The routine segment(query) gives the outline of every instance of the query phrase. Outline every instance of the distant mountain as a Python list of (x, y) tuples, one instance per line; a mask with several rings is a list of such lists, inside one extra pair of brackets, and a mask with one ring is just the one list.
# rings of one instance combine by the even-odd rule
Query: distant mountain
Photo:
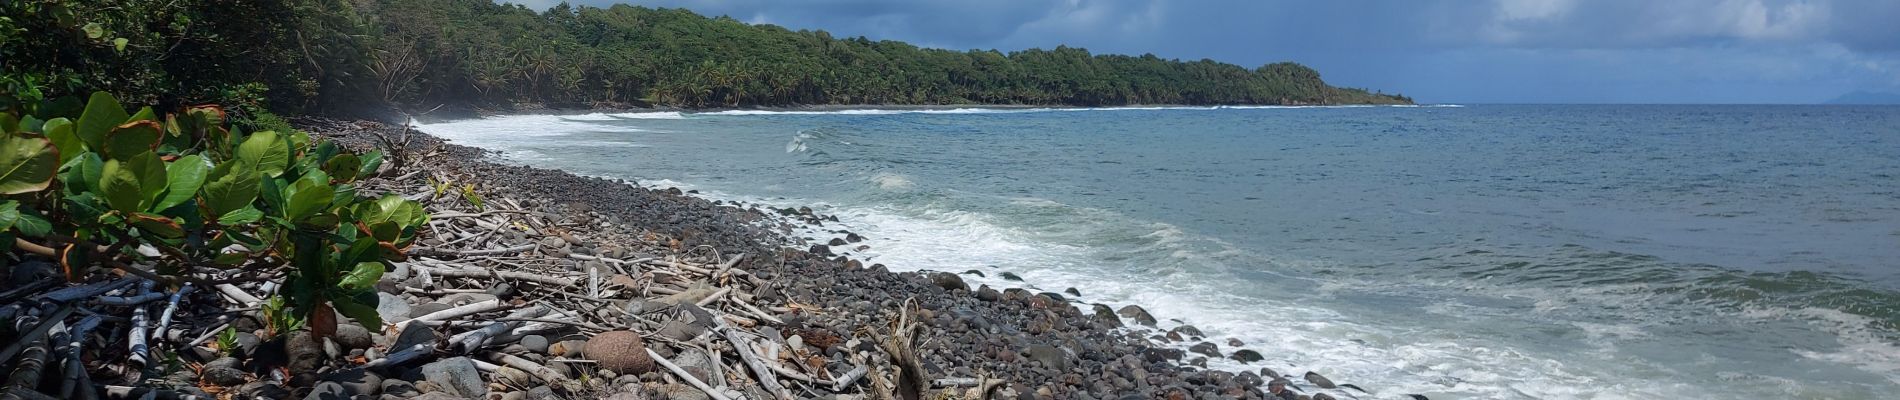
[(1840, 96), (1826, 102), (1824, 104), (1845, 104), (1868, 105), (1872, 104), (1885, 105), (1900, 105), (1900, 93), (1894, 93), (1863, 91), (1855, 91)]

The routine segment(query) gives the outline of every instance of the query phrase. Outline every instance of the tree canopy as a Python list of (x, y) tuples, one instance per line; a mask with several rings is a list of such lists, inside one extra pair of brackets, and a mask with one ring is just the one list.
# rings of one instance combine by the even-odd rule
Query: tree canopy
[(617, 5), (605, 8), (560, 5), (541, 11), (483, 0), (243, 0), (107, 1), (43, 0), (7, 3), (0, 25), (0, 57), (7, 58), (0, 86), (45, 88), (47, 96), (101, 86), (129, 98), (158, 102), (231, 101), (230, 97), (253, 96), (277, 109), (295, 112), (330, 111), (369, 104), (420, 107), (453, 104), (501, 109), (519, 103), (583, 106), (610, 104), (729, 107), (823, 104), (1014, 104), (1108, 106), (1138, 104), (1291, 104), (1410, 103), (1410, 98), (1330, 86), (1312, 69), (1289, 61), (1249, 68), (1211, 60), (1185, 61), (1148, 56), (1097, 55), (1080, 48), (951, 51), (863, 37), (840, 38), (822, 30), (789, 30), (778, 26), (749, 24), (726, 17), (707, 17), (685, 10)]

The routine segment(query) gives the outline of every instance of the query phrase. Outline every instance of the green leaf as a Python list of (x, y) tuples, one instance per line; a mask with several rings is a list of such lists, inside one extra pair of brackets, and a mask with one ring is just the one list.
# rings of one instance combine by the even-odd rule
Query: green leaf
[(154, 208), (160, 210), (164, 210), (191, 200), (197, 193), (205, 181), (210, 167), (201, 155), (191, 155), (178, 158), (166, 166), (168, 178), (166, 195), (158, 201)]
[[(347, 297), (332, 298), (332, 305), (336, 312), (352, 319), (365, 328), (374, 331), (383, 330), (383, 322), (377, 312), (374, 304), (363, 304), (357, 300)], [(375, 299), (369, 300), (373, 303)]]
[(89, 39), (101, 39), (105, 34), (104, 27), (97, 23), (94, 22), (85, 24), (81, 29)]
[(471, 183), (463, 186), (462, 191), (462, 197), (475, 207), (478, 212), (485, 210), (483, 198), (479, 194), (475, 192), (475, 185)]
[(28, 211), (20, 213), (19, 219), (15, 222), (13, 227), (17, 229), (21, 235), (31, 237), (43, 237), (51, 233), (52, 226), (50, 221), (41, 216), (36, 212)]
[(228, 215), (241, 209), (251, 208), (251, 204), (258, 196), (260, 189), (259, 174), (247, 167), (238, 167), (238, 162), (226, 162), (216, 166), (210, 174), (210, 181), (203, 186), (205, 205), (210, 217), (214, 217), (222, 222)]
[(15, 194), (39, 191), (48, 187), (53, 179), (59, 166), (59, 156), (52, 142), (45, 138), (18, 134), (0, 134), (6, 136), (0, 139), (0, 194)]
[(263, 212), (254, 207), (247, 207), (228, 212), (219, 217), (218, 222), (224, 225), (241, 225), (256, 222), (264, 216)]
[(0, 114), (0, 133), (11, 133), (20, 132), (20, 122), (16, 116), (11, 113), (4, 114)]
[(20, 220), (21, 216), (19, 209), (19, 202), (12, 200), (6, 200), (0, 203), (0, 233), (12, 229), (15, 224)]
[(107, 134), (103, 149), (107, 159), (126, 159), (144, 153), (154, 151), (163, 135), (162, 126), (152, 120), (137, 120), (116, 127)]
[(92, 95), (78, 121), (76, 132), (78, 136), (89, 148), (96, 149), (103, 148), (104, 139), (107, 133), (123, 123), (128, 119), (128, 115), (121, 104), (108, 94), (104, 92), (96, 92)]
[(354, 265), (354, 269), (344, 276), (339, 282), (338, 286), (345, 289), (365, 289), (374, 287), (384, 273), (385, 267), (383, 263), (379, 262), (360, 262)]
[(68, 118), (56, 118), (48, 121), (42, 126), (47, 137), (53, 144), (59, 154), (58, 162), (62, 165), (84, 152), (84, 145), (75, 132), (75, 126)]
[(374, 175), (384, 162), (384, 154), (380, 149), (363, 154), (361, 157), (361, 165), (358, 172), (355, 176), (360, 179)]
[(157, 122), (158, 120), (155, 112), (151, 107), (147, 106), (148, 107), (141, 107), (139, 111), (129, 116), (127, 122), (138, 121), (150, 121)]
[(283, 217), (293, 222), (300, 222), (329, 208), (334, 200), (335, 188), (329, 184), (327, 176), (319, 171), (315, 171), (301, 178), (287, 189), (286, 196), (286, 203)]
[(104, 194), (108, 205), (113, 209), (125, 213), (141, 212), (146, 210), (165, 188), (167, 177), (163, 162), (153, 153), (148, 151), (124, 160), (109, 160), (104, 163), (99, 188)]
[(104, 195), (107, 205), (114, 210), (126, 213), (142, 211), (144, 207), (140, 203), (144, 197), (140, 185), (141, 180), (136, 172), (136, 166), (132, 166), (129, 161), (109, 160), (104, 163), (98, 188), (100, 193)]
[(238, 147), (235, 158), (240, 162), (248, 164), (254, 170), (262, 174), (266, 177), (276, 177), (281, 174), (289, 164), (289, 149), (282, 136), (272, 131), (266, 131), (253, 134)]
[(112, 42), (116, 51), (120, 52), (124, 51), (129, 41), (125, 38), (115, 38)]
[(360, 158), (353, 154), (346, 154), (332, 156), (324, 165), (323, 170), (335, 180), (339, 182), (349, 182), (354, 181), (361, 168), (362, 162)]
[(103, 166), (103, 161), (96, 153), (84, 152), (63, 164), (62, 168), (65, 172), (61, 173), (60, 179), (67, 193), (72, 194), (89, 192), (97, 189)]

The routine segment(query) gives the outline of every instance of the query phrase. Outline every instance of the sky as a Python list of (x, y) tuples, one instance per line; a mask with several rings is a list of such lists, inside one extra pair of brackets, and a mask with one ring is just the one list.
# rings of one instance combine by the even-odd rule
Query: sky
[[(710, 16), (725, 15), (742, 21), (832, 32), (834, 36), (864, 36), (957, 50), (1083, 47), (1095, 53), (1151, 54), (1187, 60), (1210, 59), (1252, 67), (1279, 61), (1296, 61), (1317, 68), (1329, 83), (1405, 94), (1427, 103), (1817, 103), (1851, 92), (1900, 93), (1900, 0), (1426, 0), (1400, 1), (1139, 0), (569, 0), (574, 5), (604, 6), (616, 3), (688, 9)], [(542, 10), (561, 0), (503, 0)]]

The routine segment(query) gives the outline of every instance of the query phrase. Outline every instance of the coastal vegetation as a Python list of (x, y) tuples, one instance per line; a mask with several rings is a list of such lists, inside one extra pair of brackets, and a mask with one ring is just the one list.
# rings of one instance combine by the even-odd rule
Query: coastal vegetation
[(244, 117), (266, 109), (292, 113), (347, 113), (382, 107), (426, 108), (445, 105), (500, 109), (523, 103), (584, 107), (605, 105), (624, 106), (732, 107), (828, 104), (1030, 104), (1045, 105), (1410, 103), (1410, 98), (1327, 85), (1312, 68), (1287, 61), (1250, 68), (1211, 60), (1181, 61), (1152, 56), (1100, 55), (1075, 47), (1013, 51), (928, 49), (901, 42), (745, 23), (728, 17), (705, 17), (683, 9), (657, 9), (620, 5), (604, 8), (561, 5), (541, 11), (483, 0), (110, 1), (44, 0), (0, 4), (0, 76), (0, 106), (103, 89), (131, 102), (171, 108), (202, 102), (224, 103)]
[(376, 173), (383, 164), (382, 152), (353, 153), (304, 133), (228, 129), (222, 108), (196, 105), (176, 114), (158, 114), (148, 106), (129, 113), (114, 97), (99, 91), (83, 104), (69, 98), (26, 107), (30, 113), (0, 112), (0, 248), (19, 250), (56, 261), (68, 281), (84, 282), (100, 269), (144, 278), (147, 284), (216, 286), (221, 283), (201, 277), (209, 271), (242, 270), (240, 280), (271, 279), (284, 281), (283, 296), (268, 309), (279, 333), (305, 324), (321, 338), (336, 330), (335, 315), (341, 314), (367, 326), (380, 326), (373, 289), (389, 260), (400, 260), (428, 217), (418, 203), (392, 194), (374, 198), (358, 196), (352, 182)]

